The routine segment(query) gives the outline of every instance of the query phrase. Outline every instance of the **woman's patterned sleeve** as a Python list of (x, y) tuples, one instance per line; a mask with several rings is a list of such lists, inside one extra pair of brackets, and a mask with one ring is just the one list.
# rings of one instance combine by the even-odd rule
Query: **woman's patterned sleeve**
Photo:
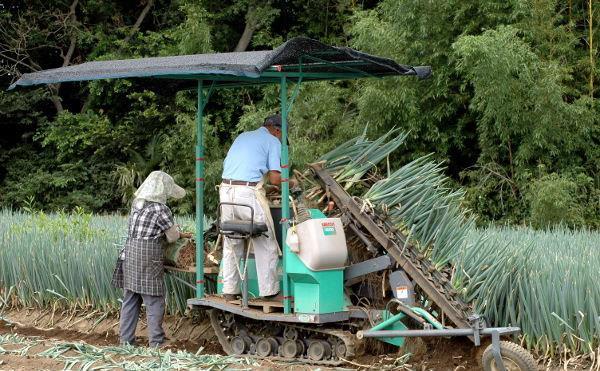
[(174, 219), (171, 211), (166, 205), (158, 204), (160, 205), (159, 209), (157, 213), (157, 220), (156, 222), (159, 227), (163, 232), (172, 227), (175, 223), (174, 224)]

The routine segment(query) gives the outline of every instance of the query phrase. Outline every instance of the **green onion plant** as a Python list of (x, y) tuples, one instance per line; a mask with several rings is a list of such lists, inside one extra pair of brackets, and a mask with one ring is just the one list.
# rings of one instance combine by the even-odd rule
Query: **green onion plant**
[[(63, 213), (47, 214), (40, 212), (27, 213), (7, 210), (1, 210), (0, 218), (0, 307), (12, 305), (31, 307), (48, 307), (57, 302), (70, 307), (75, 306), (81, 309), (99, 309), (106, 311), (118, 309), (122, 295), (121, 289), (114, 288), (111, 283), (115, 263), (126, 236), (127, 217), (114, 215), (94, 216), (81, 212), (70, 214)], [(193, 290), (166, 274), (167, 311), (172, 314), (185, 312), (186, 300), (193, 296)], [(193, 284), (193, 275), (185, 273), (178, 273), (179, 277)], [(194, 220), (188, 218), (177, 218), (179, 223), (192, 224)], [(205, 228), (209, 227), (206, 219)]]
[[(464, 193), (451, 187), (442, 164), (434, 162), (429, 154), (406, 164), (400, 164), (387, 170), (387, 176), (376, 181), (361, 197), (365, 205), (372, 208), (406, 234), (414, 245), (439, 268), (450, 267), (453, 273), (452, 282), (458, 292), (495, 326), (519, 326), (522, 331), (522, 340), (527, 347), (547, 356), (568, 356), (580, 354), (596, 354), (600, 343), (600, 232), (587, 230), (573, 231), (562, 227), (540, 232), (524, 227), (491, 227), (487, 229), (476, 229), (474, 218), (461, 205)], [(368, 140), (364, 134), (336, 148), (323, 157), (325, 168), (347, 189), (358, 182), (404, 141), (407, 135), (395, 130), (374, 141)]]

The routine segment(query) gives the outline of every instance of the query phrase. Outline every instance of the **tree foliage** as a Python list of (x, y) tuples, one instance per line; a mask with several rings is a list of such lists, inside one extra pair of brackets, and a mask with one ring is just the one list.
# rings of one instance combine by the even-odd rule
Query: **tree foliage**
[[(594, 35), (599, 34), (589, 22), (588, 2), (564, 2), (548, 0), (494, 1), (449, 1), (383, 1), (373, 10), (358, 13), (352, 31), (352, 44), (359, 48), (415, 64), (431, 64), (434, 70), (434, 77), (425, 84), (405, 79), (377, 81), (362, 84), (357, 100), (361, 117), (375, 118), (383, 130), (395, 124), (410, 130), (414, 140), (408, 149), (413, 157), (424, 152), (433, 152), (448, 163), (451, 174), (466, 186), (468, 206), (478, 214), (482, 222), (490, 221), (531, 222), (532, 199), (525, 196), (530, 185), (552, 173), (579, 183), (577, 187), (589, 187), (590, 179), (594, 189), (600, 184), (598, 162), (598, 142), (600, 138), (597, 103), (589, 89), (589, 79), (597, 80), (597, 59), (588, 60), (590, 26)], [(585, 209), (586, 223), (598, 226), (598, 201), (596, 192), (590, 192), (585, 199), (568, 207)]]
[[(0, 2), (0, 82), (5, 87), (22, 73), (94, 60), (267, 49), (300, 34), (332, 44), (345, 45), (414, 65), (432, 65), (434, 73), (431, 79), (394, 78), (335, 83), (302, 84), (290, 118), (292, 165), (299, 167), (366, 129), (372, 137), (396, 127), (409, 132), (405, 153), (389, 160), (403, 162), (431, 152), (448, 165), (448, 176), (467, 189), (466, 203), (483, 223), (498, 221), (530, 224), (541, 228), (560, 223), (575, 227), (600, 225), (600, 132), (598, 94), (598, 52), (600, 7), (591, 0), (482, 0), (465, 2), (458, 0), (375, 0), (358, 2), (351, 0), (224, 0), (159, 0), (27, 0), (17, 4)], [(195, 93), (168, 83), (137, 80), (104, 80), (87, 83), (65, 84), (0, 93), (0, 205), (17, 208), (33, 202), (44, 210), (79, 207), (92, 211), (125, 211), (134, 189), (151, 170), (166, 169), (190, 192), (174, 206), (179, 213), (194, 212)], [(242, 131), (254, 128), (268, 115), (278, 110), (277, 86), (216, 92), (209, 102), (205, 124), (206, 151), (208, 155), (207, 184), (218, 184), (224, 156), (233, 138)], [(217, 199), (212, 186), (208, 186), (207, 209), (213, 210)]]

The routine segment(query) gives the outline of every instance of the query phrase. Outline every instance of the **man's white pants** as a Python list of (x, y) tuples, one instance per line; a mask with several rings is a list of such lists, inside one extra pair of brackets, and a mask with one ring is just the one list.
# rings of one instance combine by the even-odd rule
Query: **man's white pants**
[[(252, 242), (255, 258), (259, 290), (259, 296), (265, 296), (273, 295), (279, 292), (279, 283), (277, 277), (278, 249), (273, 230), (269, 227), (268, 237), (262, 236), (253, 238)], [(240, 259), (244, 258), (244, 240), (225, 238), (223, 248), (223, 294), (237, 294), (241, 293), (239, 265)], [(265, 211), (257, 200), (254, 187), (239, 185), (231, 185), (221, 184), (220, 189), (220, 201), (249, 205), (254, 209), (254, 222), (265, 223), (265, 212), (270, 212), (269, 209)], [(222, 205), (221, 210), (221, 221), (228, 221), (233, 219), (242, 220), (251, 220), (251, 214), (250, 209), (246, 207), (227, 205)]]

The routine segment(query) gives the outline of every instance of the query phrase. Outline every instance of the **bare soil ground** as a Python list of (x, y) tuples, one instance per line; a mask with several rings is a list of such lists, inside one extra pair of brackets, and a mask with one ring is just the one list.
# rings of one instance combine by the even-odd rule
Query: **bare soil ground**
[[(64, 361), (33, 356), (45, 349), (60, 342), (81, 342), (100, 347), (110, 347), (118, 344), (118, 318), (100, 313), (82, 315), (76, 312), (53, 313), (49, 311), (29, 310), (13, 310), (0, 314), (6, 321), (0, 320), (0, 335), (13, 333), (29, 338), (41, 339), (43, 342), (35, 346), (40, 349), (30, 349), (26, 356), (14, 355), (0, 355), (0, 370), (50, 369), (48, 370), (64, 369)], [(429, 370), (480, 370), (479, 360), (484, 349), (474, 347), (467, 338), (444, 339), (434, 338), (409, 350), (415, 355), (408, 361), (409, 365), (401, 366), (397, 360), (402, 354), (392, 346), (378, 349), (387, 353), (380, 355), (364, 355), (347, 364), (343, 368), (352, 368), (391, 369), (395, 363), (398, 369)], [(177, 317), (166, 317), (164, 326), (167, 336), (171, 340), (173, 349), (185, 350), (195, 354), (202, 346), (202, 354), (223, 354), (207, 319), (196, 319)], [(307, 370), (317, 368), (309, 365), (272, 363), (268, 361), (261, 361), (259, 369), (288, 370)], [(139, 344), (147, 343), (145, 323), (142, 319), (137, 330)]]
[(64, 362), (47, 358), (35, 358), (12, 355), (2, 355), (0, 358), (0, 369), (3, 370), (60, 370), (64, 368)]

